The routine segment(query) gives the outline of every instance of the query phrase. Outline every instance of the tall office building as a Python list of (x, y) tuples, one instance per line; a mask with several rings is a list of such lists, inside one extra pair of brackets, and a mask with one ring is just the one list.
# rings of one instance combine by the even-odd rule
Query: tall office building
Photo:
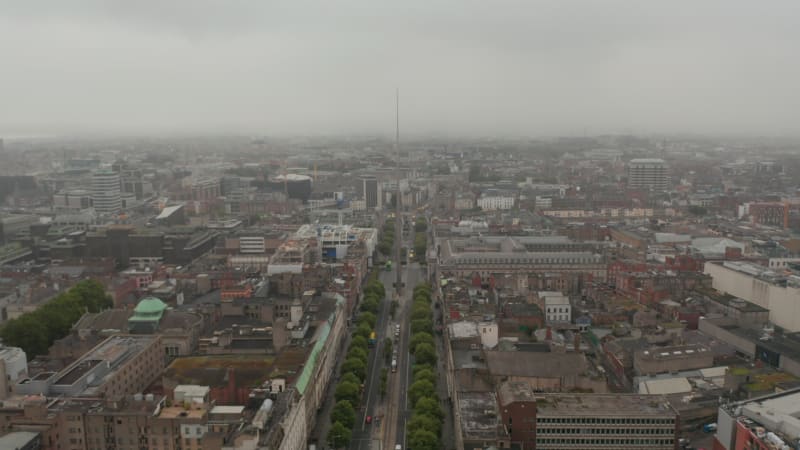
[(121, 211), (121, 183), (119, 173), (108, 170), (96, 171), (92, 176), (92, 199), (95, 210), (99, 213), (115, 213)]
[(632, 188), (640, 188), (656, 190), (666, 190), (668, 179), (668, 167), (663, 159), (647, 158), (645, 159), (633, 159), (628, 164), (628, 186)]
[(381, 201), (381, 192), (379, 182), (375, 176), (363, 176), (360, 178), (359, 189), (359, 193), (365, 201), (367, 210), (368, 209), (380, 208), (382, 206)]

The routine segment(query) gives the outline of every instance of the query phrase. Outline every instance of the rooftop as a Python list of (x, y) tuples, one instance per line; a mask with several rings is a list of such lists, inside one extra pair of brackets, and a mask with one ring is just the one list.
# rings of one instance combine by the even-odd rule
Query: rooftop
[(501, 405), (507, 405), (513, 402), (535, 401), (535, 395), (530, 384), (526, 382), (508, 381), (509, 382), (504, 382), (499, 386), (498, 391), (499, 401)]
[(638, 358), (654, 360), (677, 359), (691, 357), (695, 356), (699, 354), (708, 352), (710, 349), (698, 344), (686, 345), (665, 347), (647, 350), (642, 350), (638, 353)]
[(491, 392), (461, 392), (458, 398), (461, 421), (461, 425), (465, 439), (474, 440), (491, 440), (495, 438), (497, 434), (497, 402), (496, 395)]
[(486, 351), (486, 360), (490, 373), (494, 376), (507, 376), (552, 378), (580, 374), (587, 370), (587, 361), (582, 353), (551, 353)]
[(664, 397), (656, 395), (622, 394), (538, 394), (537, 399), (537, 416), (557, 415), (561, 416), (568, 415), (580, 416), (585, 415), (593, 415), (601, 413), (605, 416), (668, 416), (673, 417), (677, 414)]

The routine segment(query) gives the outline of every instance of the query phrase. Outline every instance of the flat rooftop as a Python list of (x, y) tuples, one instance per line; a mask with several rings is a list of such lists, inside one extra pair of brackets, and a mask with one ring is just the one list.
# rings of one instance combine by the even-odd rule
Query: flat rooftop
[(171, 407), (162, 408), (159, 418), (166, 419), (182, 418), (191, 419), (202, 419), (207, 414), (207, 410), (203, 408), (199, 409), (187, 409), (181, 406), (171, 406)]
[(800, 393), (796, 392), (792, 394), (780, 396), (765, 400), (748, 402), (742, 406), (742, 415), (758, 422), (765, 426), (768, 430), (777, 432), (791, 439), (800, 438), (800, 418)]
[(458, 400), (461, 419), (461, 425), (465, 440), (489, 440), (494, 439), (497, 435), (498, 420), (497, 417), (497, 402), (496, 395), (492, 392), (461, 392)]
[(102, 363), (108, 364), (112, 371), (131, 357), (139, 353), (153, 342), (157, 338), (152, 336), (137, 335), (135, 336), (114, 336), (109, 338), (90, 351), (77, 361), (66, 368), (62, 375), (55, 381), (54, 385), (70, 385), (74, 383), (84, 375), (98, 365)]
[(536, 399), (538, 416), (561, 416), (566, 415), (577, 416), (601, 414), (605, 416), (657, 416), (662, 417), (667, 416), (672, 417), (676, 416), (676, 412), (663, 396), (655, 395), (623, 394), (538, 394)]
[(698, 344), (689, 344), (691, 345), (674, 346), (659, 348), (653, 348), (645, 350), (641, 350), (638, 354), (638, 357), (644, 360), (658, 360), (677, 359), (693, 357), (710, 352), (707, 348)]

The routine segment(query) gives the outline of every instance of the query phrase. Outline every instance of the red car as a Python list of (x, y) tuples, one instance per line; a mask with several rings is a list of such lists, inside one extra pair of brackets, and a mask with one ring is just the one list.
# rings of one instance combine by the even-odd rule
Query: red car
[(371, 424), (372, 420), (372, 417), (370, 416), (366, 416), (365, 421), (366, 424)]

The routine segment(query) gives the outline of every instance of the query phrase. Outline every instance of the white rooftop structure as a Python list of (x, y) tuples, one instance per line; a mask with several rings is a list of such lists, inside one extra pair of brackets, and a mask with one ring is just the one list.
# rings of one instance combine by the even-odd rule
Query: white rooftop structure
[(770, 430), (778, 432), (792, 440), (800, 438), (800, 392), (792, 395), (787, 395), (761, 401), (762, 402), (748, 402), (742, 406), (742, 415), (760, 423)]
[(156, 218), (157, 219), (161, 220), (169, 218), (172, 214), (181, 209), (184, 206), (181, 204), (179, 205), (169, 206), (162, 209), (160, 213)]
[(692, 238), (691, 245), (695, 251), (704, 255), (724, 255), (727, 248), (731, 247), (738, 248), (744, 251), (745, 247), (744, 244), (727, 238), (713, 237)]
[(663, 395), (679, 393), (687, 393), (692, 391), (692, 387), (687, 378), (685, 377), (678, 377), (674, 378), (669, 378), (648, 380), (640, 382), (638, 388), (638, 394), (648, 394)]
[(454, 322), (449, 325), (450, 336), (454, 338), (461, 339), (475, 337), (479, 336), (478, 327), (477, 322), (467, 321), (460, 321), (458, 322)]

